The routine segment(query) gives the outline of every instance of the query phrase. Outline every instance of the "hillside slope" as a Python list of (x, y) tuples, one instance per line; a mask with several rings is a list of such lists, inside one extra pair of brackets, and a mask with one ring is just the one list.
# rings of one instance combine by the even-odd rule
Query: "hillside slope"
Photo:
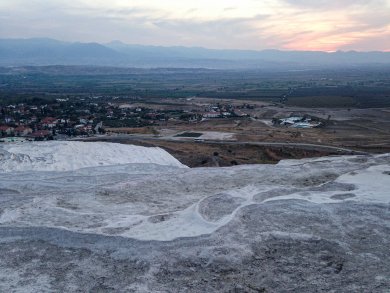
[[(311, 292), (386, 292), (390, 286), (390, 214), (390, 155), (369, 156), (330, 157), (281, 162), (277, 165), (248, 165), (225, 168), (182, 168), (174, 164), (163, 165), (144, 163), (115, 164), (85, 168), (72, 171), (42, 172), (14, 172), (12, 168), (0, 174), (0, 248), (3, 253), (0, 259), (0, 291), (59, 292)], [(72, 153), (77, 157), (78, 147)], [(90, 148), (94, 150), (94, 143), (89, 143)]]
[(87, 143), (72, 141), (53, 141), (51, 142), (41, 142), (0, 145), (0, 172), (21, 171), (70, 171), (88, 167), (128, 164), (130, 163), (166, 165), (180, 167), (186, 167), (165, 151), (159, 148), (148, 148), (129, 145), (106, 143), (95, 143), (91, 144)]

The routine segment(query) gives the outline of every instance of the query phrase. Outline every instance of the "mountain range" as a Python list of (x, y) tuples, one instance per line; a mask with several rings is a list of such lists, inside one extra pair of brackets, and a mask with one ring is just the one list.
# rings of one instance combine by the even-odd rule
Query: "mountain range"
[(317, 51), (291, 51), (269, 50), (258, 51), (252, 50), (229, 50), (209, 49), (198, 47), (182, 47), (178, 46), (172, 47), (132, 45), (117, 41), (104, 44), (94, 43), (66, 42), (44, 38), (35, 38), (33, 39), (0, 39), (0, 66), (16, 66), (73, 65), (113, 66), (128, 67), (153, 68), (159, 67), (171, 68), (204, 68), (227, 69), (243, 69), (247, 68), (260, 69), (280, 69), (284, 68), (295, 69), (301, 69), (317, 67), (342, 67), (370, 65), (390, 66), (390, 52), (373, 52), (339, 51), (330, 53)]

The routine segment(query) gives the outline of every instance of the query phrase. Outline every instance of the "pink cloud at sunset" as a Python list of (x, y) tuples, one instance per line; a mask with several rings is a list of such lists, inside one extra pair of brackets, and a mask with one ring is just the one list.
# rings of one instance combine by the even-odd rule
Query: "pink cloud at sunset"
[(69, 41), (87, 41), (108, 42), (112, 40), (120, 40), (127, 43), (151, 45), (176, 45), (231, 49), (248, 49), (317, 50), (326, 51), (347, 50), (370, 51), (390, 51), (390, 0), (353, 1), (349, 0), (342, 1), (274, 0), (260, 1), (252, 0), (204, 1), (168, 0), (164, 1), (150, 0), (136, 1), (114, 0), (109, 2), (100, 0), (76, 0), (72, 1), (56, 0), (51, 1), (37, 0), (0, 1), (0, 38), (13, 38), (48, 37)]

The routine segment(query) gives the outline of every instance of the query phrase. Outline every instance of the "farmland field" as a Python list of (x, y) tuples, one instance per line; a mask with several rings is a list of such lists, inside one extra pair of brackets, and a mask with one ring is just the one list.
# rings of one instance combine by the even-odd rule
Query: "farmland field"
[(106, 97), (115, 97), (120, 100), (140, 99), (149, 103), (153, 102), (158, 103), (160, 99), (167, 98), (208, 97), (207, 98), (263, 101), (275, 103), (285, 102), (289, 105), (313, 107), (354, 107), (365, 108), (390, 106), (390, 68), (362, 68), (358, 71), (338, 70), (314, 70), (297, 72), (293, 71), (280, 72), (252, 71), (239, 71), (196, 69), (136, 69), (93, 67), (72, 67), (52, 66), (44, 67), (0, 68), (0, 100), (5, 101), (20, 101), (36, 97), (48, 99), (65, 96), (72, 98), (91, 96)]

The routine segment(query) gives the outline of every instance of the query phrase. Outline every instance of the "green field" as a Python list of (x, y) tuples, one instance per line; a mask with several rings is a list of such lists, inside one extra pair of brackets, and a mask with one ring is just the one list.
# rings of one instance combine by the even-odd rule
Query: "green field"
[[(140, 99), (144, 101), (153, 100), (161, 98), (184, 98), (194, 96), (215, 98), (255, 100), (273, 102), (284, 102), (289, 105), (316, 107), (390, 107), (390, 68), (373, 68), (350, 71), (346, 70), (332, 71), (317, 70), (297, 72), (230, 71), (198, 69), (137, 69), (90, 67), (55, 67), (0, 68), (0, 102), (6, 103), (22, 101), (26, 99), (38, 98), (45, 100), (61, 97), (75, 98), (97, 96), (101, 98), (132, 99)], [(281, 99), (285, 96), (289, 97), (285, 102)]]
[(290, 99), (286, 104), (291, 106), (310, 107), (332, 107), (337, 108), (352, 107), (357, 106), (357, 102), (354, 98), (350, 97), (334, 96), (313, 96), (309, 97), (295, 97)]

